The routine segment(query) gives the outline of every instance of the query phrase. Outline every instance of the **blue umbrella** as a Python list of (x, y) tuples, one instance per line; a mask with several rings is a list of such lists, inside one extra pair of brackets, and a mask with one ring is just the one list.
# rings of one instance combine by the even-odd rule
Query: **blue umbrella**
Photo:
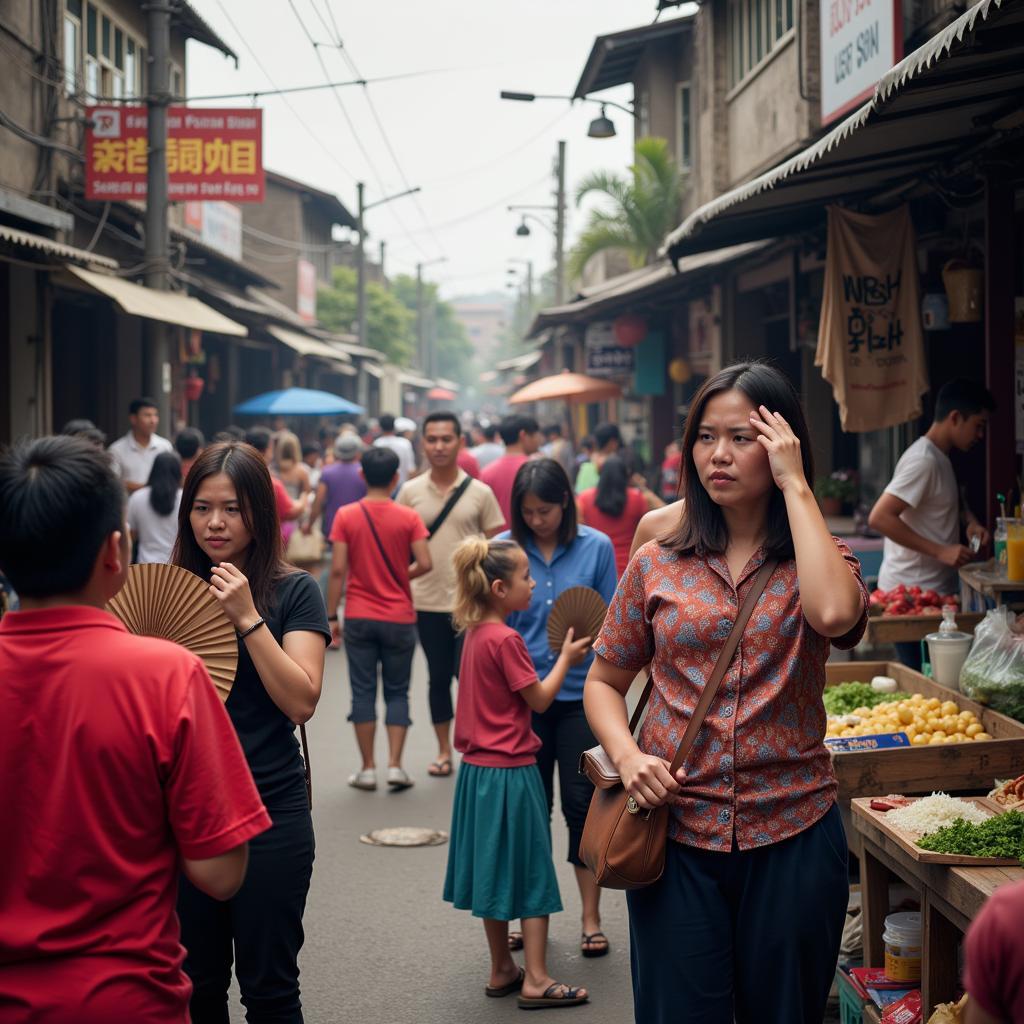
[(251, 398), (240, 404), (235, 406), (234, 411), (239, 414), (252, 415), (279, 415), (284, 416), (360, 414), (365, 412), (365, 408), (339, 396), (324, 391), (301, 388), (291, 388), (283, 390), (271, 391)]

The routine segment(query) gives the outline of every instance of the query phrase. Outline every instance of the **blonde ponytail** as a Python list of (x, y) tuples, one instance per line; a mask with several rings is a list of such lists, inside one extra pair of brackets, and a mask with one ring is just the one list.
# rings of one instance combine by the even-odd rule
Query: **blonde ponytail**
[(455, 604), (453, 614), (454, 624), (460, 632), (479, 623), (489, 611), (491, 594), (491, 583), (498, 579), (509, 580), (516, 567), (516, 553), (522, 549), (512, 540), (488, 540), (480, 536), (467, 537), (456, 548), (452, 556), (455, 579)]

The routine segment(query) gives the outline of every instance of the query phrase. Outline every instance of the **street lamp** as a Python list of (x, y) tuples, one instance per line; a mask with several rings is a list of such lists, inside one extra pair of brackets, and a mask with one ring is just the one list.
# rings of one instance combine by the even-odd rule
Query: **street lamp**
[(502, 90), (500, 94), (501, 99), (524, 102), (532, 102), (537, 99), (546, 100), (565, 100), (571, 103), (578, 101), (598, 104), (601, 108), (601, 114), (589, 124), (587, 135), (592, 138), (599, 139), (615, 137), (617, 133), (613, 122), (607, 117), (606, 110), (609, 106), (622, 111), (637, 120), (639, 116), (635, 110), (612, 101), (595, 99), (588, 96), (567, 96), (547, 94), (537, 94)]

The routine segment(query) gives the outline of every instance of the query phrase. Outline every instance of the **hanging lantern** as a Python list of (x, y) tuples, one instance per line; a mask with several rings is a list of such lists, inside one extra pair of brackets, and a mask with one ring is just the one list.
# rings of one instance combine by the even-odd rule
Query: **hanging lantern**
[(636, 314), (625, 314), (613, 320), (613, 333), (618, 344), (625, 347), (634, 347), (646, 338), (648, 331), (648, 325), (645, 318)]
[(689, 363), (684, 357), (677, 357), (670, 362), (668, 368), (668, 374), (670, 378), (674, 383), (683, 384), (690, 380), (692, 376), (692, 371)]
[(204, 380), (196, 376), (190, 376), (185, 379), (184, 386), (186, 398), (190, 401), (198, 401), (204, 389)]

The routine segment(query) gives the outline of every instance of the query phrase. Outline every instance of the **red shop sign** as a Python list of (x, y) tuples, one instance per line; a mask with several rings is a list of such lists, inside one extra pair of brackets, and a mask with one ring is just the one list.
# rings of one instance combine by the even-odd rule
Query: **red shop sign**
[[(262, 161), (262, 110), (249, 108), (231, 109), (168, 107), (167, 163), (169, 183), (168, 198), (173, 201), (228, 200), (234, 202), (262, 202), (264, 198), (264, 173)], [(145, 199), (147, 188), (147, 109), (143, 106), (94, 106), (86, 108), (89, 125), (86, 134), (86, 198), (92, 200)]]

